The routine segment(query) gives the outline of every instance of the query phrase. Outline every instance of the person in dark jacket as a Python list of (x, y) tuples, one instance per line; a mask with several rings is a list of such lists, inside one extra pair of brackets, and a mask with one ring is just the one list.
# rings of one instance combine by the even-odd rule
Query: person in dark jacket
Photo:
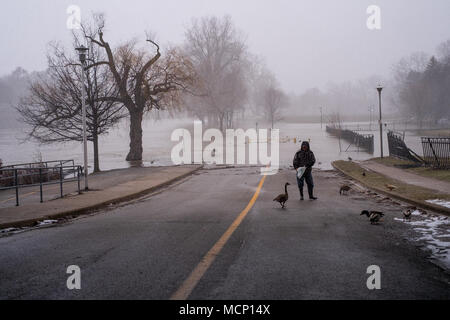
[(306, 167), (306, 170), (300, 179), (297, 175), (297, 179), (298, 187), (300, 192), (301, 200), (304, 200), (304, 196), (303, 191), (304, 181), (306, 180), (308, 190), (309, 198), (312, 200), (317, 200), (313, 193), (314, 187), (314, 183), (312, 175), (312, 168), (316, 161), (314, 154), (310, 149), (310, 145), (308, 141), (304, 141), (301, 146), (301, 149), (296, 153), (293, 161), (293, 165), (296, 170), (302, 167)]

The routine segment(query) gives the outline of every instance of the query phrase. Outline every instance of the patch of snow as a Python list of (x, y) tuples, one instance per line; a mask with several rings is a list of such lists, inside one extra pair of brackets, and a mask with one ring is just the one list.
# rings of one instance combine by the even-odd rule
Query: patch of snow
[(38, 226), (42, 226), (56, 223), (59, 221), (55, 220), (45, 220), (40, 222), (39, 222)]
[(450, 208), (450, 201), (443, 200), (437, 199), (433, 199), (435, 200), (426, 200), (426, 202), (440, 206), (448, 208)]
[(426, 247), (431, 253), (431, 258), (438, 264), (445, 269), (450, 270), (450, 220), (448, 217), (440, 216), (425, 216), (421, 215), (420, 211), (413, 212), (415, 221), (408, 221), (403, 219), (395, 218), (394, 221), (400, 221), (412, 226), (415, 231), (421, 235), (413, 240), (418, 241), (422, 241), (426, 243)]

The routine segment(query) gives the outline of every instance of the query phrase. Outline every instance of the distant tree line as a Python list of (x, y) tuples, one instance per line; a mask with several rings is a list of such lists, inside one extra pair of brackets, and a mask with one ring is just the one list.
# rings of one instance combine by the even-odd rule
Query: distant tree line
[(450, 40), (439, 45), (436, 56), (429, 57), (426, 53), (415, 53), (408, 57), (401, 59), (394, 67), (395, 103), (401, 113), (406, 116), (415, 119), (421, 128), (424, 121), (431, 121), (438, 124), (440, 120), (449, 121), (450, 115)]
[(379, 83), (386, 87), (383, 91), (383, 111), (391, 114), (395, 114), (407, 121), (417, 122), (420, 127), (426, 122), (433, 122), (437, 124), (441, 121), (449, 123), (450, 114), (450, 39), (438, 46), (436, 55), (430, 56), (422, 52), (415, 53), (403, 58), (393, 65), (391, 78), (383, 78), (376, 76), (371, 76), (361, 80), (338, 83), (330, 83), (324, 89), (314, 88), (309, 89), (300, 94), (290, 96), (290, 109), (294, 112), (298, 110), (305, 114), (313, 114), (318, 115), (322, 107), (329, 121), (337, 113), (344, 115), (367, 114), (371, 112), (376, 118), (378, 110), (378, 96), (376, 88)]

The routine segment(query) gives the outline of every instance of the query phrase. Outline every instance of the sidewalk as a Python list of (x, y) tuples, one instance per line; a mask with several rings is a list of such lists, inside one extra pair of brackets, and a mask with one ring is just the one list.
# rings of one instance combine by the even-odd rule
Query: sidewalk
[[(450, 190), (445, 185), (447, 182), (421, 176), (399, 169), (390, 167), (377, 163), (373, 164), (372, 161), (361, 162), (345, 161), (340, 160), (332, 163), (333, 167), (339, 172), (356, 181), (367, 188), (391, 198), (400, 200), (423, 209), (428, 209), (432, 211), (450, 216), (450, 209), (446, 204), (450, 202)], [(393, 191), (385, 187), (388, 183), (396, 187)], [(365, 171), (365, 175), (361, 174)]]
[(450, 193), (450, 183), (443, 181), (426, 177), (421, 176), (413, 173), (407, 172), (401, 169), (381, 164), (370, 160), (359, 163), (363, 168), (368, 169), (403, 182), (407, 184), (415, 185), (421, 187), (438, 191), (444, 193)]
[(19, 227), (32, 226), (38, 221), (79, 215), (112, 204), (127, 201), (153, 191), (190, 175), (202, 167), (194, 164), (189, 166), (157, 167), (141, 168), (137, 167), (103, 172), (89, 176), (89, 186), (91, 190), (80, 195), (76, 193), (62, 198), (44, 202), (29, 203), (16, 207), (0, 208), (0, 229), (12, 227)]

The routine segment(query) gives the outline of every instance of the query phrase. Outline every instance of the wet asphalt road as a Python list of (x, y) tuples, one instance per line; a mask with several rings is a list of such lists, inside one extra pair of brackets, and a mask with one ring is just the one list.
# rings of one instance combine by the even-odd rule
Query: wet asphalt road
[[(401, 216), (401, 208), (389, 203), (381, 204), (361, 193), (355, 191), (348, 196), (339, 196), (338, 191), (343, 178), (332, 172), (315, 172), (318, 200), (299, 202), (295, 182), (295, 174), (287, 169), (274, 176), (268, 176), (255, 205), (226, 243), (210, 267), (193, 289), (188, 299), (450, 299), (450, 275), (427, 260), (427, 253), (419, 248), (420, 244), (406, 240), (413, 232), (409, 226), (393, 220)], [(47, 228), (28, 231), (0, 238), (0, 299), (169, 299), (180, 286), (250, 201), (261, 178), (258, 168), (237, 168), (221, 170), (205, 170), (155, 195), (95, 214)], [(77, 264), (81, 269), (81, 290), (70, 291), (66, 287), (66, 267)], [(381, 266), (381, 290), (368, 291), (366, 268), (371, 265)], [(380, 209), (387, 213), (384, 223), (377, 226), (370, 225), (366, 218), (358, 216), (362, 209)], [(271, 200), (283, 190), (283, 184), (288, 181), (292, 184), (286, 210), (281, 209)]]

